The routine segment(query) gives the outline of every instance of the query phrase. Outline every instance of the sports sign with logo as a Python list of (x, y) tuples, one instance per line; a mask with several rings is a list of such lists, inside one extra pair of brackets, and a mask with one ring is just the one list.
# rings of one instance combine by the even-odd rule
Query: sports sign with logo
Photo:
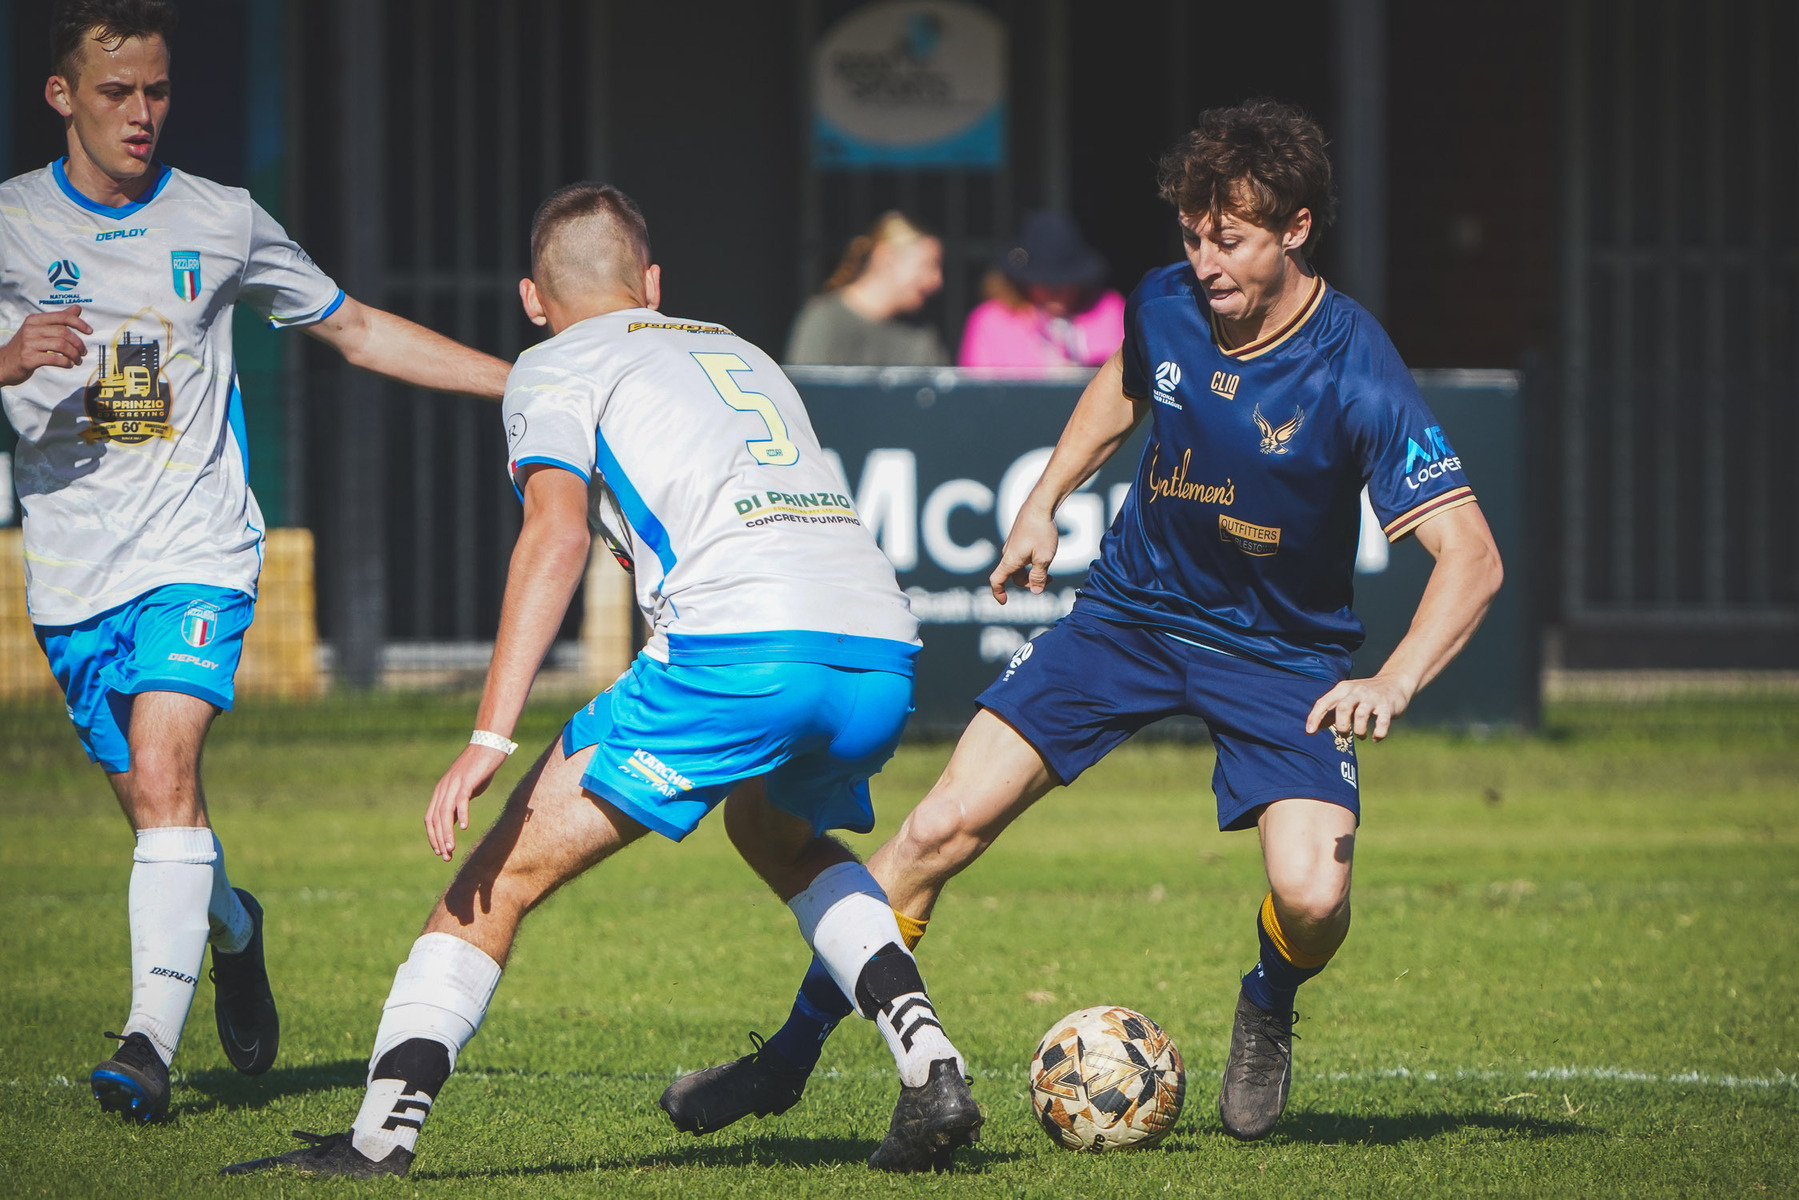
[(197, 300), (202, 289), (201, 274), (201, 254), (197, 251), (172, 251), (171, 257), (174, 292), (182, 299), (190, 302)]
[(813, 66), (813, 155), (816, 166), (826, 169), (876, 166), (901, 169), (936, 167), (996, 168), (1005, 162), (1006, 32), (1001, 22), (985, 10), (957, 0), (890, 0), (858, 8), (832, 26), (815, 47)]

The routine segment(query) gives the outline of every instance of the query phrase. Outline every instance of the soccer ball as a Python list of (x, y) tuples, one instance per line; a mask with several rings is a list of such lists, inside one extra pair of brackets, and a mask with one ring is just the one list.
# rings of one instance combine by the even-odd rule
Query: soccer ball
[(1171, 1131), (1181, 1113), (1185, 1089), (1184, 1066), (1179, 1052), (1165, 1032), (1149, 1018), (1126, 1008), (1105, 1006), (1080, 1010), (1055, 1023), (1038, 1045), (1031, 1064), (1030, 1096), (1038, 1121), (1051, 1138), (1066, 1149), (1092, 1151), (1153, 1147)]

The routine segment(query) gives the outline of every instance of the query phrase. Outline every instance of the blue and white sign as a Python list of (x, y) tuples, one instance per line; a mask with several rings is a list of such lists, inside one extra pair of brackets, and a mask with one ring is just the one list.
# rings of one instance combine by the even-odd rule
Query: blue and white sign
[(855, 10), (830, 27), (817, 46), (813, 66), (813, 158), (819, 169), (882, 167), (893, 169), (944, 168), (996, 168), (1004, 163), (1007, 83), (1006, 35), (1002, 23), (986, 10), (958, 0), (885, 0)]

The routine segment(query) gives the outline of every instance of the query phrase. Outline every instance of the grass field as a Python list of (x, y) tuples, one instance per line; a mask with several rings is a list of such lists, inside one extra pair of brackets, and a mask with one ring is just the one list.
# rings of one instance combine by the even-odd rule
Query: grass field
[[(1543, 736), (1481, 740), (1409, 730), (1361, 758), (1366, 817), (1357, 863), (1355, 927), (1337, 963), (1301, 993), (1293, 1102), (1275, 1137), (1241, 1146), (1221, 1133), (1214, 1103), (1238, 976), (1254, 958), (1253, 911), (1264, 890), (1254, 837), (1215, 833), (1206, 748), (1131, 745), (1023, 820), (947, 894), (920, 955), (950, 1032), (969, 1056), (989, 1118), (984, 1139), (953, 1177), (892, 1179), (865, 1170), (897, 1088), (880, 1038), (860, 1022), (838, 1031), (804, 1102), (791, 1113), (698, 1140), (673, 1133), (654, 1102), (674, 1074), (745, 1052), (747, 1030), (778, 1026), (806, 955), (788, 914), (734, 857), (715, 818), (682, 847), (651, 839), (562, 892), (530, 921), (484, 1027), (441, 1095), (410, 1179), (371, 1185), (214, 1177), (218, 1165), (292, 1148), (289, 1129), (340, 1130), (352, 1119), (380, 1003), (448, 869), (428, 856), (418, 817), (473, 708), (461, 700), (249, 709), (220, 722), (207, 756), (210, 797), (235, 881), (262, 897), (284, 1032), (281, 1062), (260, 1080), (235, 1076), (217, 1046), (203, 980), (178, 1065), (171, 1125), (136, 1129), (99, 1113), (84, 1083), (127, 1007), (129, 833), (58, 713), (0, 712), (0, 1193), (10, 1196), (290, 1196), (310, 1191), (457, 1196), (691, 1195), (1707, 1195), (1793, 1193), (1799, 1182), (1799, 704), (1787, 701), (1552, 709)], [(1023, 1074), (1036, 1038), (1063, 1012), (1099, 1002), (1138, 1007), (1169, 1029), (1190, 1067), (1188, 1111), (1162, 1150), (1088, 1158), (1055, 1149), (1030, 1119)], [(947, 747), (908, 746), (875, 785), (884, 836), (937, 774)], [(535, 708), (521, 740), (542, 743), (568, 705)]]

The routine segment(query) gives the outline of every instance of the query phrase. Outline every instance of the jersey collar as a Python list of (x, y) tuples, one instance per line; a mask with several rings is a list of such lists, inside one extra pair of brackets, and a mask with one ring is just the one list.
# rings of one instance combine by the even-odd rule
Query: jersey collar
[(50, 164), (55, 182), (64, 195), (71, 201), (88, 212), (115, 219), (124, 219), (140, 211), (155, 199), (168, 183), (173, 173), (165, 164), (156, 164), (162, 172), (154, 184), (140, 200), (115, 207), (99, 204), (78, 191), (68, 180), (65, 167), (67, 161), (66, 156)]
[(1215, 314), (1207, 310), (1215, 343), (1222, 354), (1235, 360), (1245, 360), (1257, 357), (1270, 351), (1293, 336), (1320, 308), (1327, 288), (1322, 276), (1315, 276), (1310, 294), (1298, 312), (1278, 329), (1240, 347), (1230, 348), (1223, 326)]

